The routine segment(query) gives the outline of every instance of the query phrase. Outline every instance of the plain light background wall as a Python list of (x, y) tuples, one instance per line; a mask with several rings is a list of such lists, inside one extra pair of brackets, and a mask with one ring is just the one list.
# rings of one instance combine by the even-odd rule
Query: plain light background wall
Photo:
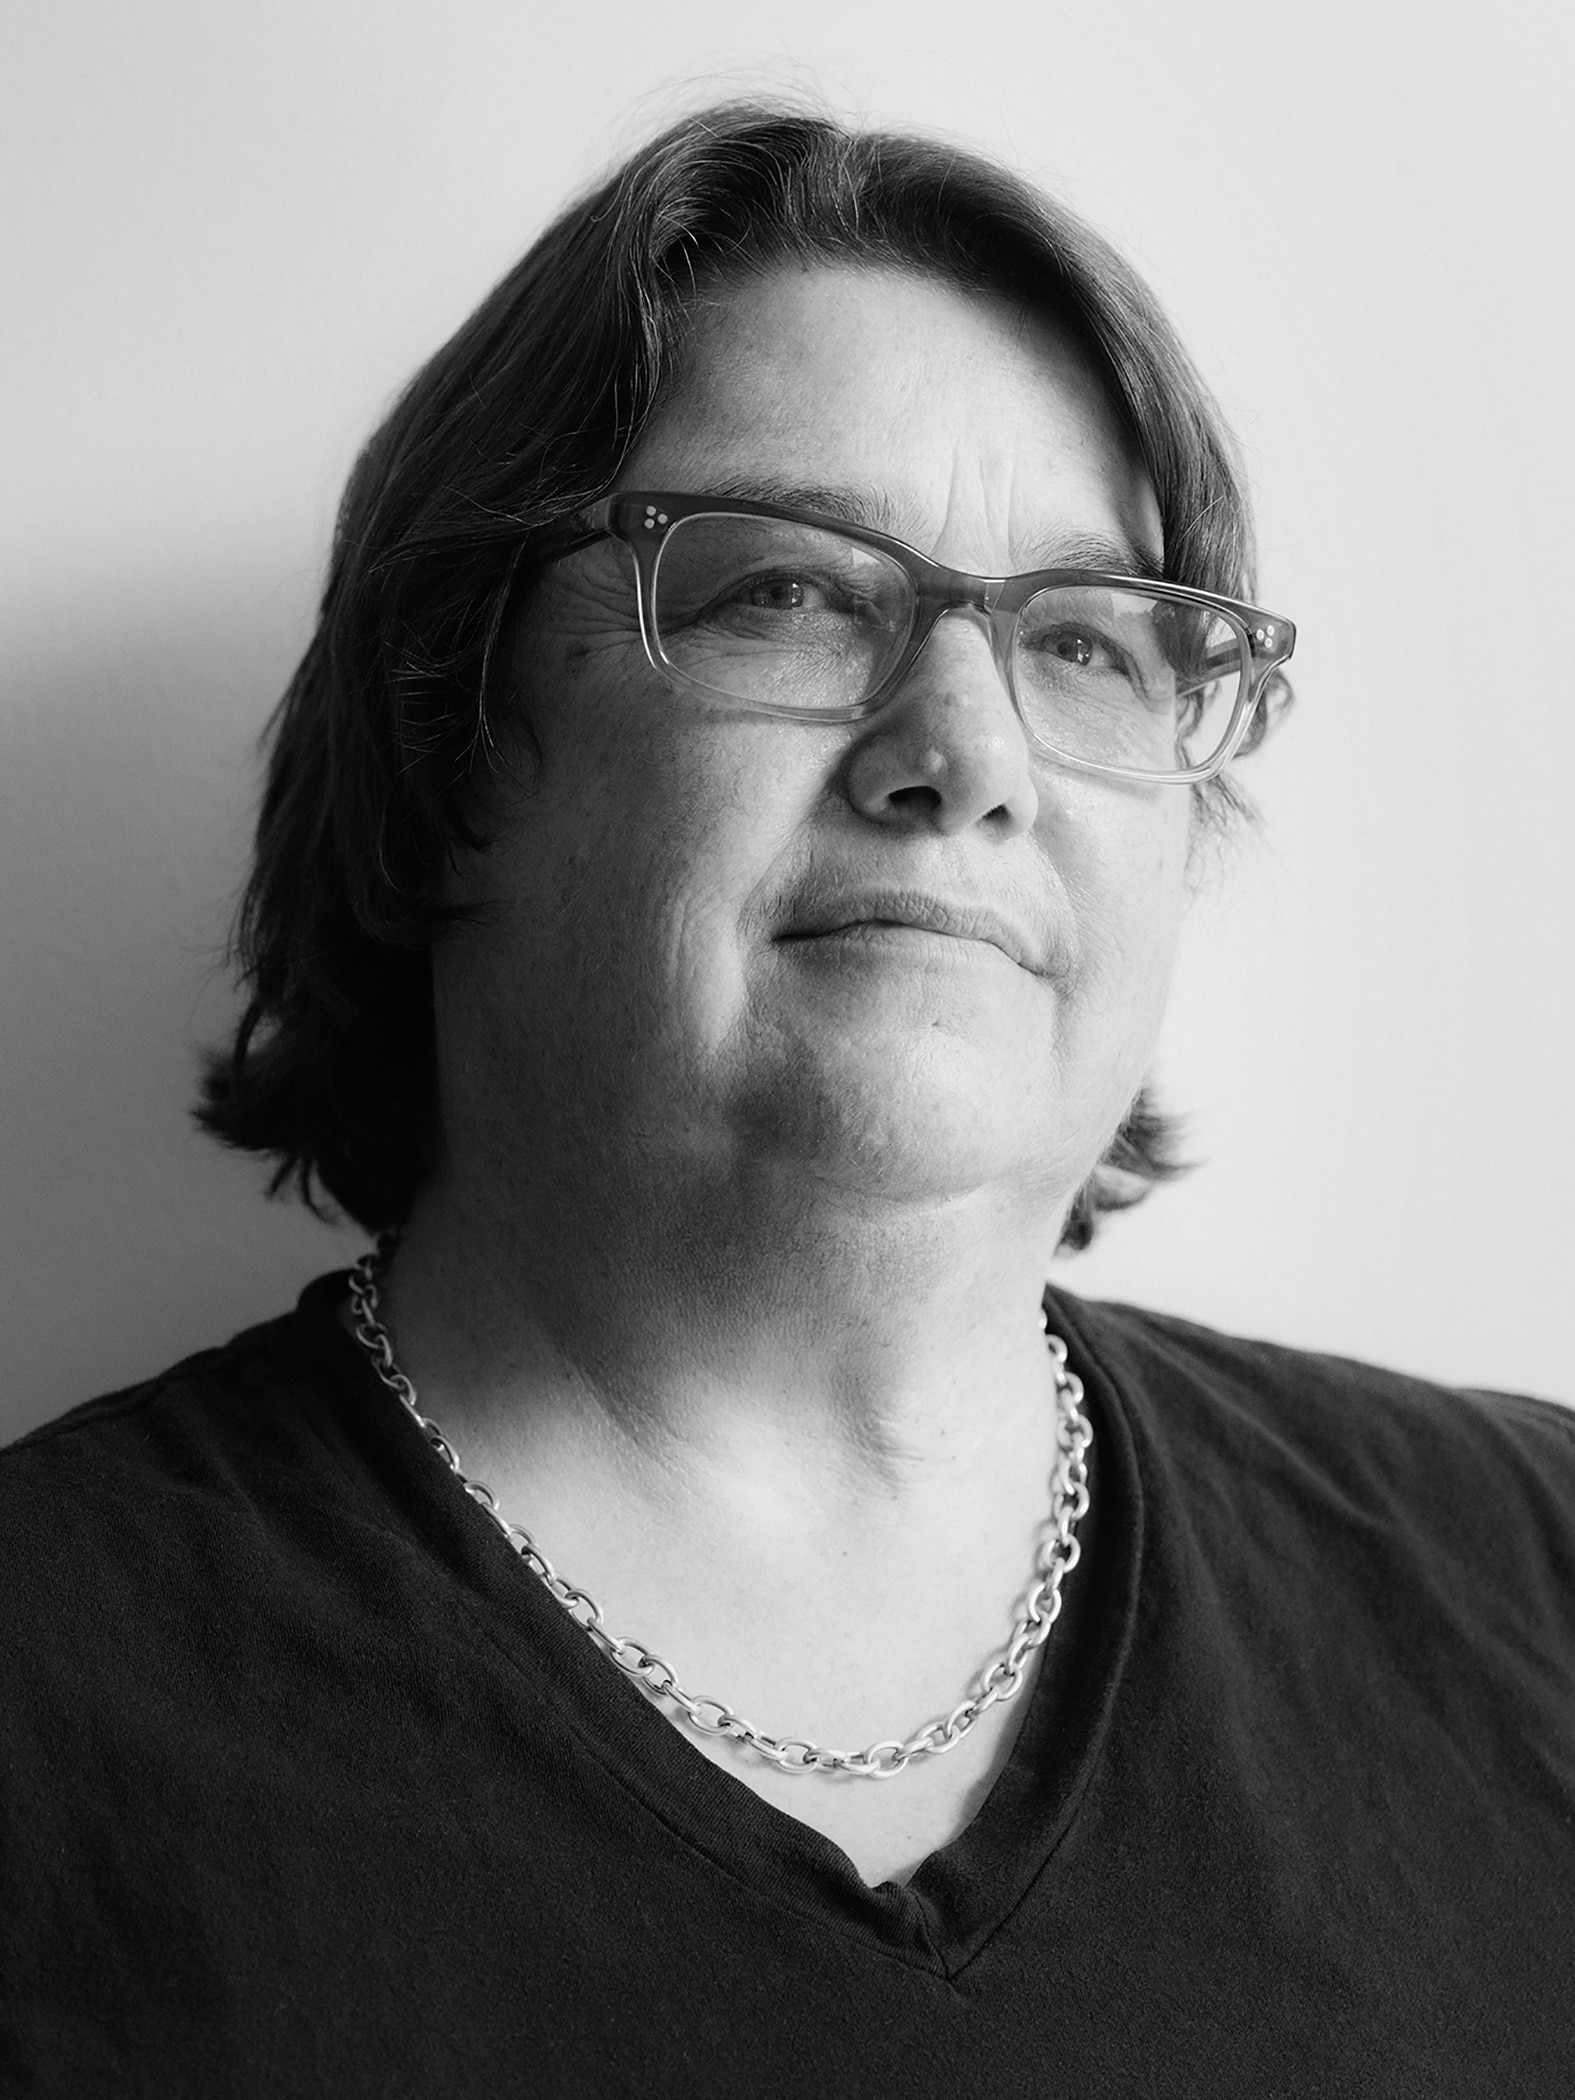
[(1450, 11), (1387, 0), (1126, 0), (1123, 6), (815, 0), (768, 13), (713, 0), (547, 7), (510, 0), (42, 0), (12, 15), (1, 98), (7, 247), (0, 844), (0, 1313), (3, 1434), (266, 1315), (359, 1242), (259, 1196), (262, 1174), (187, 1128), (195, 1049), (231, 1012), (220, 951), (246, 852), (258, 733), (305, 639), (338, 486), (384, 401), (526, 244), (567, 191), (676, 111), (722, 90), (815, 89), (846, 113), (953, 132), (1046, 181), (1117, 240), (1167, 301), (1244, 441), (1259, 497), (1265, 602), (1299, 620), (1298, 714), (1246, 772), (1266, 823), (1225, 855), (1195, 913), (1158, 1075), (1204, 1165), (1061, 1272), (1072, 1288), (1135, 1298), (1233, 1328), (1379, 1359), (1442, 1378), (1575, 1395), (1572, 1088), (1575, 739), (1571, 665), (1571, 149), (1553, 5)]

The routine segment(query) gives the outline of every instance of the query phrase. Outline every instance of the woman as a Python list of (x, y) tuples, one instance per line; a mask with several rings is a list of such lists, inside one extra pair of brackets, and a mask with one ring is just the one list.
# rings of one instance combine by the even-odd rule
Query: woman
[(1044, 1291), (1050, 1256), (1167, 1168), (1166, 1132), (1141, 1100), (1198, 836), (1234, 807), (1226, 770), (1264, 731), (1293, 630), (1254, 604), (1246, 505), (1216, 413), (1153, 301), (1086, 228), (955, 151), (766, 111), (729, 109), (683, 123), (563, 217), (414, 383), (356, 470), (316, 637), (281, 713), (243, 933), (252, 1003), (208, 1083), (205, 1121), (387, 1237), (355, 1275), (314, 1285), (296, 1314), (42, 1432), (7, 1455), (7, 1535), (36, 1593), (6, 1715), (6, 2047), (31, 2091), (840, 2092), (1556, 2093), (1570, 2084), (1572, 1430), (1551, 1407), (1457, 1394)]

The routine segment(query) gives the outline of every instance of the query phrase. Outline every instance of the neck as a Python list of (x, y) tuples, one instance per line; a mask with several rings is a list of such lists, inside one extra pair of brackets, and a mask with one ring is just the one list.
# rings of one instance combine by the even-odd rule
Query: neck
[(1061, 1222), (987, 1190), (896, 1203), (762, 1170), (685, 1200), (668, 1177), (630, 1170), (614, 1201), (590, 1202), (583, 1182), (511, 1189), (506, 1200), (455, 1175), (438, 1178), (417, 1204), (391, 1268), (386, 1303), (400, 1361), (415, 1380), (426, 1410), (496, 1469), (617, 1471), (659, 1494), (772, 1493), (797, 1510), (846, 1519), (848, 1503), (895, 1505), (949, 1491), (1041, 1440), (1049, 1378), (1037, 1307)]

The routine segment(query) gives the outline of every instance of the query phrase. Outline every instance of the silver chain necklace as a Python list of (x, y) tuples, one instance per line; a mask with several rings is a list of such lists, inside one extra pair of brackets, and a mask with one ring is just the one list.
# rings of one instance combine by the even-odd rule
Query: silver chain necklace
[(349, 1281), (354, 1332), (380, 1380), (393, 1392), (468, 1496), (489, 1516), (522, 1562), (603, 1654), (657, 1702), (669, 1701), (698, 1734), (731, 1738), (786, 1773), (827, 1772), (874, 1779), (893, 1778), (919, 1756), (941, 1754), (955, 1747), (992, 1705), (1013, 1699), (1025, 1684), (1027, 1658), (1045, 1642), (1062, 1606), (1062, 1582), (1081, 1557), (1075, 1528), (1089, 1507), (1087, 1454), (1093, 1433), (1082, 1407), (1083, 1384), (1068, 1367), (1066, 1344), (1044, 1325), (1056, 1388), (1059, 1433), (1057, 1459), (1052, 1475), (1052, 1508), (1035, 1558), (1034, 1579), (1004, 1646), (981, 1671), (970, 1692), (947, 1716), (932, 1721), (904, 1740), (886, 1739), (854, 1753), (827, 1749), (804, 1740), (772, 1738), (714, 1698), (693, 1696), (680, 1686), (670, 1665), (638, 1642), (609, 1633), (599, 1604), (559, 1574), (526, 1530), (504, 1518), (489, 1487), (467, 1476), (440, 1427), (421, 1412), (413, 1384), (395, 1363), (390, 1335), (378, 1319), (379, 1285), (392, 1244), (386, 1241), (355, 1264)]

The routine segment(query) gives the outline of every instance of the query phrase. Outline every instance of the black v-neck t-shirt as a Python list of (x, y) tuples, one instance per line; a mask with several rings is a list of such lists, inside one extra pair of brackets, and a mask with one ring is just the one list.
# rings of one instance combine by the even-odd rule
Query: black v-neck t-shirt
[(0, 1455), (0, 2092), (39, 2097), (609, 2095), (1235, 2097), (1575, 2095), (1575, 1417), (1540, 1401), (1466, 1394), (1053, 1293), (1050, 1315), (1086, 1385), (1095, 1435), (1094, 1514), (1014, 1750), (975, 1820), (901, 1886), (867, 1887), (841, 1851), (709, 1762), (591, 1647), (457, 1486), (336, 1323), (341, 1276), (311, 1286), (295, 1313), (36, 1432)]

